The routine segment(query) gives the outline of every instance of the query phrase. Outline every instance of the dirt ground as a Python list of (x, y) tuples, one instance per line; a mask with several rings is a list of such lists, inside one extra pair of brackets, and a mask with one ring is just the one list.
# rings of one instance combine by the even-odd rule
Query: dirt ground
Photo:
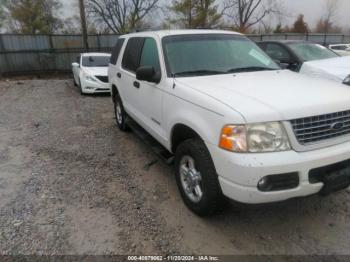
[(157, 158), (155, 154), (132, 133), (123, 133), (117, 130), (113, 117), (112, 102), (110, 96), (81, 96), (73, 85), (72, 80), (17, 80), (0, 82), (0, 254), (108, 254), (290, 254), (350, 254), (350, 191), (339, 192), (326, 198), (315, 196), (264, 206), (237, 206), (232, 204), (222, 213), (210, 218), (200, 218), (191, 213), (184, 205), (177, 190), (172, 168)]

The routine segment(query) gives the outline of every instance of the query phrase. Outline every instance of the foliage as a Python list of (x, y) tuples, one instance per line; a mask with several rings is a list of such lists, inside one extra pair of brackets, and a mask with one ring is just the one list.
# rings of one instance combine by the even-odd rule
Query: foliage
[(222, 14), (218, 10), (218, 6), (215, 0), (174, 0), (170, 9), (174, 14), (175, 18), (170, 19), (170, 22), (177, 25), (181, 27), (190, 28), (215, 28), (220, 26), (221, 22)]
[(11, 23), (12, 30), (16, 32), (34, 34), (38, 33), (47, 34), (53, 33), (62, 27), (62, 22), (60, 18), (54, 13), (61, 8), (61, 3), (57, 0), (9, 0), (7, 7), (9, 11)]
[(1, 29), (5, 21), (6, 17), (5, 13), (5, 9), (6, 1), (4, 0), (0, 0), (0, 29)]
[(275, 34), (279, 34), (284, 33), (284, 31), (282, 27), (282, 24), (280, 23), (278, 24), (277, 25), (273, 32)]
[(298, 33), (307, 34), (309, 32), (309, 28), (307, 23), (304, 20), (304, 15), (302, 14), (300, 14), (297, 18), (295, 22), (294, 23), (292, 30), (293, 33)]

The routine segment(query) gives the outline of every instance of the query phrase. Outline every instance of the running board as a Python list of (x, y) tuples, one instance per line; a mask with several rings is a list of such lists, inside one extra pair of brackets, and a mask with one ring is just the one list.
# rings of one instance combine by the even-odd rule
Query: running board
[(126, 122), (126, 123), (135, 134), (144, 142), (151, 147), (152, 151), (157, 155), (164, 161), (169, 165), (173, 164), (174, 158), (173, 154), (172, 154), (155, 139), (144, 129), (132, 119), (129, 116)]

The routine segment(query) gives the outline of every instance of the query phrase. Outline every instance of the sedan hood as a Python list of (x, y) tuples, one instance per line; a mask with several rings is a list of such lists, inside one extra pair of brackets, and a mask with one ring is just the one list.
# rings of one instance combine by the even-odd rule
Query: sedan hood
[(108, 67), (84, 67), (84, 70), (86, 74), (93, 76), (107, 76), (108, 74)]
[(300, 71), (302, 73), (309, 74), (313, 76), (317, 76), (322, 78), (326, 78), (340, 82), (343, 82), (346, 77), (350, 74), (350, 56), (343, 57), (337, 57), (335, 58), (311, 61), (303, 63), (302, 67)]
[(330, 81), (312, 78), (305, 76), (286, 70), (279, 70), (277, 71), (263, 71), (247, 73), (195, 77), (177, 78), (175, 82), (186, 86), (207, 95), (216, 100), (241, 113), (245, 120), (250, 123), (259, 122), (288, 120), (310, 116), (319, 115), (335, 112), (349, 110), (350, 108), (350, 89), (340, 84)]

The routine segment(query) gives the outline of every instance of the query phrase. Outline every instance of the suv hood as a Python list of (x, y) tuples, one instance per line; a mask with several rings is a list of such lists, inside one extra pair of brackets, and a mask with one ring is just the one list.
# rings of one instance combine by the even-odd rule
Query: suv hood
[(86, 74), (93, 76), (107, 76), (108, 72), (108, 67), (84, 67), (84, 70)]
[(240, 113), (248, 123), (287, 120), (348, 110), (350, 109), (350, 89), (341, 84), (330, 81), (312, 78), (295, 73), (288, 70), (279, 70), (275, 71), (264, 71), (244, 73), (193, 77), (177, 78), (176, 83), (181, 84), (207, 95)]
[(300, 72), (323, 78), (327, 77), (326, 78), (340, 82), (343, 82), (346, 77), (350, 74), (350, 56), (343, 57), (339, 57), (328, 59), (304, 62), (301, 68)]

